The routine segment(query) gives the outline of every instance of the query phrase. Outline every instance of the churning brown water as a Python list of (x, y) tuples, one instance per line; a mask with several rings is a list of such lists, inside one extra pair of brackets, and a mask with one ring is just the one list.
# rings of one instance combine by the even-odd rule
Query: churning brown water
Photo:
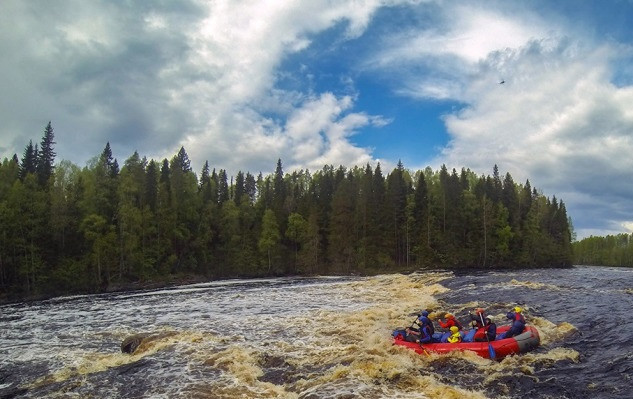
[[(571, 269), (454, 273), (444, 271), (370, 277), (335, 277), (288, 279), (236, 280), (193, 285), (153, 291), (61, 298), (39, 302), (0, 306), (0, 397), (95, 398), (468, 398), (608, 398), (633, 396), (632, 363), (629, 309), (633, 298), (633, 269), (580, 267)], [(421, 309), (428, 309), (434, 318), (450, 311), (465, 320), (467, 312), (481, 305), (503, 325), (503, 315), (516, 304), (523, 306), (528, 323), (539, 328), (542, 346), (533, 352), (492, 362), (469, 353), (421, 356), (408, 349), (391, 345), (392, 329), (410, 324)], [(131, 356), (120, 352), (121, 340), (138, 332), (151, 335)]]

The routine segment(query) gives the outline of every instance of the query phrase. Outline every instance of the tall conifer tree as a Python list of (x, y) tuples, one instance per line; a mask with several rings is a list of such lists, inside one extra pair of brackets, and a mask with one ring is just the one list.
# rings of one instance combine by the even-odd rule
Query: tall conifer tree
[(36, 171), (38, 176), (38, 181), (42, 187), (47, 186), (49, 180), (53, 173), (54, 165), (54, 161), (56, 154), (54, 151), (53, 147), (55, 143), (53, 130), (50, 120), (44, 131), (40, 146), (40, 150), (38, 156)]
[(20, 166), (20, 174), (19, 176), (21, 181), (23, 181), (28, 173), (34, 174), (36, 173), (38, 152), (37, 146), (38, 145), (34, 146), (31, 139), (26, 148), (25, 148)]

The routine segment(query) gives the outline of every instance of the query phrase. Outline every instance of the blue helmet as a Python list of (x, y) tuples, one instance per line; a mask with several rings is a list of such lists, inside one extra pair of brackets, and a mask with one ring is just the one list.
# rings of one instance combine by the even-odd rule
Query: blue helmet
[(429, 322), (429, 319), (425, 316), (420, 316), (418, 319), (420, 323), (425, 324)]
[(421, 316), (425, 317), (428, 317), (429, 313), (429, 312), (425, 310), (421, 312), (420, 316), (423, 317)]
[(513, 319), (515, 318), (515, 314), (512, 312), (508, 312), (506, 315), (507, 318), (509, 319)]

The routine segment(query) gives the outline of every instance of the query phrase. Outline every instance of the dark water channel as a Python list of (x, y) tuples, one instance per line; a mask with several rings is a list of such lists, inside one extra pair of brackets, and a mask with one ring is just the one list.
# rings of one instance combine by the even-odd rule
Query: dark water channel
[(568, 323), (576, 328), (559, 341), (547, 343), (546, 349), (551, 350), (558, 347), (571, 349), (579, 353), (579, 361), (557, 361), (554, 366), (549, 362), (535, 365), (534, 378), (523, 375), (506, 376), (490, 384), (490, 389), (498, 392), (500, 383), (510, 386), (516, 397), (557, 398), (633, 398), (633, 320), (630, 315), (633, 304), (633, 268), (577, 267), (573, 269), (543, 269), (523, 271), (464, 273), (442, 283), (451, 290), (438, 298), (448, 303), (478, 302), (492, 311), (496, 309), (501, 313), (509, 307), (499, 309), (499, 305), (508, 301), (528, 306), (531, 317), (541, 317), (555, 324)]

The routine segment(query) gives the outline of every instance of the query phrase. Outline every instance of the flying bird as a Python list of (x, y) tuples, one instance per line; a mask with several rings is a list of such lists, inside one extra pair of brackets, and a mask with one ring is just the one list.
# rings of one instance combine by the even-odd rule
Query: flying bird
[(500, 84), (504, 84), (505, 82), (506, 81), (502, 79), (499, 83)]

